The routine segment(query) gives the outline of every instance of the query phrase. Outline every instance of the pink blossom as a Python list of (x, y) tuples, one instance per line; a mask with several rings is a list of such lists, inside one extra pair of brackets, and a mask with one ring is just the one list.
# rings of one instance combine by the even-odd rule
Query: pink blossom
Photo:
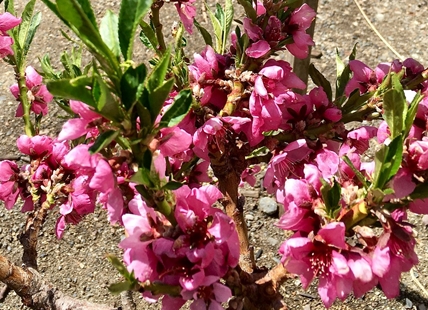
[(14, 205), (21, 191), (18, 183), (19, 173), (19, 169), (16, 163), (11, 161), (6, 160), (4, 161), (0, 161), (0, 199), (4, 201), (6, 209), (10, 210)]
[(2, 58), (8, 55), (13, 55), (13, 51), (11, 47), (12, 44), (14, 43), (12, 37), (8, 36), (7, 31), (15, 27), (21, 23), (21, 19), (14, 16), (8, 12), (4, 12), (6, 13), (0, 14), (0, 58)]
[(192, 142), (192, 136), (185, 131), (176, 126), (172, 127), (160, 129), (159, 144), (159, 149), (161, 153), (165, 156), (172, 156), (179, 153), (183, 152), (189, 148)]
[(267, 189), (268, 193), (274, 193), (278, 189), (284, 186), (286, 179), (290, 175), (298, 175), (302, 172), (298, 170), (304, 167), (299, 167), (299, 162), (303, 161), (311, 152), (304, 139), (300, 139), (290, 143), (283, 151), (282, 153), (272, 158), (267, 168), (263, 183), (264, 187)]
[(226, 132), (224, 126), (223, 128), (223, 123), (220, 119), (216, 118), (212, 118), (206, 121), (204, 125), (197, 130), (193, 136), (193, 142), (194, 146), (193, 150), (197, 156), (205, 160), (209, 160), (208, 152), (209, 153), (208, 147), (211, 143), (218, 146), (221, 144), (221, 140), (225, 137)]
[[(26, 79), (26, 86), (28, 90), (27, 95), (31, 103), (31, 109), (35, 114), (39, 114), (46, 115), (48, 111), (47, 104), (52, 101), (53, 97), (47, 89), (46, 85), (42, 85), (42, 78), (36, 71), (33, 67), (29, 66), (25, 69)], [(14, 97), (18, 99), (19, 95), (19, 89), (18, 84), (15, 84), (10, 87), (10, 90)], [(20, 102), (16, 111), (16, 117), (20, 117), (23, 116), (23, 110), (22, 103)]]
[(340, 252), (347, 249), (345, 241), (345, 225), (342, 223), (330, 223), (320, 229), (318, 233), (313, 240), (305, 237), (293, 237), (284, 242), (280, 248), (280, 252), (283, 256), (281, 261), (289, 272), (299, 275), (303, 286), (306, 289), (315, 277), (319, 277), (318, 291), (325, 306), (329, 307), (337, 297), (344, 300), (352, 290), (354, 276), (345, 257)]
[(335, 175), (338, 170), (340, 160), (338, 154), (327, 149), (322, 149), (317, 155), (315, 160), (318, 166), (318, 167), (322, 174), (322, 177), (326, 180), (330, 179), (333, 175)]
[(17, 146), (20, 151), (24, 154), (28, 155), (32, 158), (38, 158), (40, 159), (46, 156), (50, 155), (53, 149), (53, 142), (51, 138), (46, 136), (42, 136), (36, 135), (38, 136), (29, 137), (25, 135), (21, 135), (17, 140)]
[(246, 168), (241, 175), (241, 181), (239, 185), (241, 187), (243, 187), (246, 181), (251, 187), (254, 187), (256, 183), (256, 179), (255, 174), (259, 173), (261, 171), (261, 167), (258, 165), (254, 165), (256, 166), (248, 167)]
[(316, 13), (311, 7), (304, 3), (300, 8), (293, 11), (290, 18), (288, 27), (291, 29), (291, 34), (294, 42), (286, 45), (286, 46), (290, 53), (297, 57), (302, 59), (308, 57), (308, 46), (314, 45), (313, 41), (309, 34), (306, 33), (306, 30), (311, 26), (312, 22), (316, 15)]
[(91, 110), (89, 106), (79, 101), (70, 100), (70, 107), (72, 111), (80, 116), (80, 118), (75, 118), (71, 119), (64, 123), (61, 131), (58, 136), (58, 141), (73, 140), (78, 138), (84, 135), (88, 138), (92, 137), (96, 137), (98, 134), (98, 130), (96, 126), (96, 121), (103, 119), (99, 114)]
[(390, 68), (390, 64), (380, 64), (373, 70), (359, 60), (351, 60), (349, 63), (350, 68), (353, 73), (353, 76), (346, 86), (345, 91), (346, 96), (349, 96), (354, 89), (359, 89), (361, 94), (366, 92), (370, 92), (376, 90), (378, 86), (382, 81), (384, 77), (388, 74)]
[(196, 9), (193, 4), (196, 0), (179, 0), (175, 5), (178, 13), (186, 31), (190, 34), (192, 34), (193, 30), (193, 22), (194, 18), (196, 15)]

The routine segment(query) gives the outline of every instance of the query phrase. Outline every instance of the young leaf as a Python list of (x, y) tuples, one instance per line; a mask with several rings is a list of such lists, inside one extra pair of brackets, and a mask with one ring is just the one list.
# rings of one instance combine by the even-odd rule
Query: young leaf
[(115, 57), (120, 57), (120, 47), (118, 33), (118, 16), (108, 9), (106, 13), (102, 19), (100, 25), (100, 33), (102, 38), (106, 44), (112, 52)]
[(255, 9), (252, 4), (252, 1), (244, 0), (239, 0), (237, 1), (244, 9), (247, 17), (249, 17), (254, 23), (257, 18), (257, 14)]
[(146, 66), (144, 64), (140, 64), (137, 68), (129, 67), (122, 77), (120, 82), (121, 94), (122, 102), (127, 110), (131, 108), (134, 103), (141, 95), (143, 84), (145, 80), (147, 72)]
[(82, 76), (77, 78), (71, 79), (64, 79), (53, 81), (48, 81), (47, 86), (49, 92), (56, 96), (68, 99), (72, 99), (81, 101), (95, 108), (96, 104), (92, 95), (89, 87), (93, 84), (93, 77)]
[(323, 179), (321, 179), (322, 184), (323, 184), (321, 188), (321, 194), (323, 198), (325, 205), (326, 209), (326, 213), (332, 218), (335, 218), (337, 214), (336, 215), (337, 212), (340, 208), (339, 201), (340, 203), (341, 193), (341, 188), (339, 184), (339, 183), (334, 180), (333, 182), (333, 186), (332, 186), (327, 182)]
[(113, 78), (115, 73), (120, 70), (119, 65), (117, 60), (109, 48), (104, 42), (97, 28), (93, 24), (90, 17), (82, 7), (77, 0), (57, 0), (57, 11), (66, 22), (66, 23), (84, 43), (95, 57), (96, 57), (105, 71)]
[(21, 49), (23, 49), (25, 44), (26, 39), (29, 31), (31, 22), (33, 15), (35, 3), (35, 0), (30, 0), (26, 5), (22, 13), (21, 17), (22, 21), (18, 27), (18, 43)]
[(209, 15), (214, 31), (214, 32), (216, 39), (216, 44), (215, 49), (217, 53), (221, 53), (222, 39), (222, 30), (223, 28), (221, 23), (219, 19), (217, 19), (216, 15), (211, 10), (206, 1), (205, 0), (205, 5), (207, 12), (208, 10)]
[(418, 92), (413, 99), (408, 108), (404, 123), (404, 137), (406, 138), (408, 135), (414, 122), (415, 118), (418, 108), (420, 101), (425, 97), (419, 92)]
[(136, 29), (141, 20), (150, 8), (152, 4), (153, 0), (122, 0), (119, 16), (119, 35), (120, 47), (123, 57), (127, 60), (131, 59), (132, 55), (133, 48), (134, 36)]
[(323, 74), (316, 69), (314, 64), (312, 62), (309, 67), (309, 74), (310, 76), (313, 81), (317, 86), (322, 87), (327, 96), (330, 102), (331, 100), (332, 102), (332, 91), (331, 86), (329, 82), (324, 76)]
[(165, 101), (168, 97), (174, 84), (174, 78), (171, 78), (154, 90), (153, 92), (149, 93), (150, 111), (150, 112), (152, 119), (156, 119), (163, 106)]
[(93, 82), (92, 87), (92, 93), (94, 100), (96, 104), (96, 108), (97, 112), (106, 118), (113, 121), (118, 122), (122, 122), (123, 116), (119, 108), (119, 104), (112, 95), (111, 91), (100, 76), (96, 76)]
[(140, 39), (145, 46), (152, 49), (156, 49), (158, 45), (158, 43), (155, 32), (154, 31), (150, 25), (143, 20), (141, 20), (139, 24), (142, 30), (141, 29), (140, 35)]
[(111, 143), (119, 135), (120, 131), (114, 130), (109, 130), (100, 134), (97, 138), (94, 144), (89, 148), (89, 152), (92, 154), (100, 152), (103, 149)]
[(108, 287), (108, 289), (113, 295), (117, 295), (124, 291), (131, 291), (134, 286), (131, 282), (127, 281), (123, 281), (125, 282), (120, 282), (112, 284)]
[(171, 127), (176, 125), (181, 122), (182, 119), (186, 116), (190, 109), (192, 102), (192, 91), (188, 90), (183, 90), (175, 97), (175, 101), (165, 113), (162, 117), (159, 126), (160, 128), (165, 127)]
[(226, 49), (226, 44), (231, 27), (233, 19), (234, 13), (234, 9), (233, 5), (232, 0), (226, 0), (225, 2), (224, 19), (222, 37), (222, 45), (221, 50), (222, 52)]
[(150, 94), (152, 92), (161, 85), (162, 85), (165, 79), (168, 69), (170, 62), (170, 49), (168, 49), (158, 63), (151, 73), (147, 80), (147, 86), (146, 86)]
[(167, 190), (175, 190), (181, 187), (183, 184), (179, 182), (173, 181), (171, 181), (169, 182), (162, 187), (162, 189)]
[(77, 0), (77, 1), (93, 26), (96, 30), (97, 28), (97, 24), (94, 12), (93, 11), (91, 5), (90, 0)]
[(405, 125), (405, 120), (407, 113), (407, 104), (403, 88), (399, 79), (398, 75), (392, 73), (391, 81), (392, 83), (392, 89), (388, 90), (384, 95), (383, 101), (384, 115), (383, 113), (384, 118), (388, 125), (390, 132), (392, 138), (394, 138), (402, 133)]
[(136, 173), (131, 177), (130, 181), (136, 184), (141, 184), (146, 186), (149, 188), (153, 188), (155, 187), (154, 183), (151, 179), (150, 170), (146, 168), (142, 167), (140, 167)]
[(213, 43), (212, 38), (210, 33), (196, 21), (196, 18), (194, 21), (194, 24), (201, 34), (203, 38), (206, 45), (214, 46), (213, 45)]

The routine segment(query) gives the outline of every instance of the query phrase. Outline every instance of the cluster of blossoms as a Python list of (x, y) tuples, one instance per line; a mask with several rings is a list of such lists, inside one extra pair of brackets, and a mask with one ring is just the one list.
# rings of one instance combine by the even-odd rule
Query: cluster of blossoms
[[(229, 269), (235, 267), (239, 260), (239, 240), (234, 224), (229, 217), (220, 210), (211, 206), (223, 195), (216, 187), (211, 185), (191, 189), (186, 185), (174, 191), (176, 205), (174, 213), (177, 222), (175, 226), (166, 220), (164, 216), (150, 208), (146, 204), (141, 198), (135, 197), (129, 204), (130, 213), (123, 215), (123, 222), (128, 236), (118, 245), (125, 250), (124, 260), (130, 271), (134, 271), (136, 277), (143, 283), (147, 281), (151, 283), (159, 281), (167, 285), (180, 287), (181, 296), (166, 296), (162, 299), (163, 309), (179, 309), (188, 300), (194, 299), (190, 309), (222, 309), (221, 303), (226, 301), (232, 296), (230, 289), (219, 282)], [(154, 296), (149, 292), (142, 294), (149, 300), (156, 300), (160, 296)]]

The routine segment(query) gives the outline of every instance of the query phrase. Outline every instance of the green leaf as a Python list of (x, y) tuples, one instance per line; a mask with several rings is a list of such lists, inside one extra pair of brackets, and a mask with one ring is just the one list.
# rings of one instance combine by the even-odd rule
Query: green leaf
[(232, 0), (226, 0), (225, 2), (224, 19), (222, 37), (222, 42), (221, 51), (223, 52), (226, 48), (226, 46), (227, 40), (229, 36), (228, 35), (230, 31), (233, 19), (234, 13), (234, 9), (233, 5)]
[(136, 173), (131, 177), (130, 181), (137, 184), (141, 184), (146, 186), (149, 188), (153, 188), (156, 186), (155, 185), (151, 178), (151, 174), (149, 169), (142, 167), (140, 167)]
[(210, 19), (214, 30), (214, 32), (216, 39), (216, 44), (215, 49), (217, 53), (221, 53), (220, 48), (221, 50), (222, 42), (222, 30), (223, 28), (221, 23), (216, 16), (211, 10), (206, 1), (205, 0), (205, 5), (206, 9), (209, 14)]
[(151, 7), (153, 0), (122, 0), (119, 16), (119, 36), (120, 46), (123, 57), (127, 60), (131, 59), (133, 50), (134, 35), (137, 27), (141, 20)]
[(194, 21), (194, 24), (201, 34), (203, 38), (206, 45), (214, 46), (213, 45), (213, 43), (212, 38), (210, 33), (196, 21), (196, 18)]
[(69, 26), (84, 43), (93, 54), (97, 57), (104, 69), (115, 68), (118, 66), (117, 61), (107, 45), (104, 42), (98, 30), (91, 19), (92, 18), (86, 14), (87, 7), (83, 8), (82, 7), (77, 0), (57, 0), (57, 11)]
[(102, 19), (100, 25), (100, 33), (102, 38), (106, 44), (112, 52), (116, 57), (120, 57), (120, 47), (118, 33), (118, 16), (108, 9), (106, 13)]
[(375, 157), (375, 167), (373, 179), (374, 179), (372, 186), (375, 189), (379, 189), (383, 190), (386, 183), (396, 174), (400, 167), (402, 161), (403, 145), (403, 139), (402, 135), (399, 135), (391, 141), (389, 145), (382, 145), (379, 151), (376, 152)]
[(62, 98), (78, 100), (83, 102), (95, 108), (96, 104), (92, 95), (90, 88), (93, 82), (93, 77), (82, 76), (77, 78), (71, 79), (64, 79), (53, 81), (48, 81), (47, 86), (48, 90), (55, 96), (62, 97)]
[(171, 91), (174, 84), (174, 78), (171, 78), (154, 90), (153, 92), (149, 93), (150, 108), (150, 112), (152, 119), (156, 119), (163, 106), (165, 101), (168, 97)]
[(395, 138), (402, 133), (405, 125), (405, 120), (407, 113), (407, 102), (405, 96), (404, 91), (399, 78), (397, 74), (391, 73), (392, 89), (388, 90), (384, 95), (383, 102), (383, 106), (384, 112), (383, 116), (385, 120), (388, 125), (390, 132), (391, 138)]
[(93, 11), (90, 2), (90, 0), (77, 0), (85, 14), (88, 18), (89, 20), (92, 24), (95, 29), (97, 29), (97, 24), (94, 12)]
[(142, 90), (146, 76), (147, 72), (147, 68), (144, 64), (140, 64), (137, 68), (129, 67), (122, 77), (120, 82), (121, 94), (122, 102), (127, 110), (131, 108), (132, 106), (141, 95)]
[(168, 47), (168, 49), (164, 54), (155, 67), (152, 71), (147, 80), (147, 86), (146, 86), (150, 94), (152, 92), (161, 85), (162, 85), (165, 80), (166, 75), (169, 67), (171, 54), (170, 55), (170, 50)]
[(341, 188), (339, 184), (336, 180), (333, 180), (333, 186), (332, 186), (327, 182), (323, 179), (321, 178), (322, 185), (321, 190), (322, 197), (324, 201), (326, 208), (326, 212), (331, 218), (335, 218), (337, 214), (337, 213), (340, 209), (340, 205), (339, 204), (341, 196)]
[(106, 147), (113, 141), (114, 141), (116, 137), (120, 134), (120, 131), (114, 130), (109, 130), (100, 134), (97, 138), (94, 144), (89, 148), (89, 152), (92, 154), (98, 153), (99, 152)]
[(165, 113), (162, 117), (159, 126), (160, 128), (165, 127), (171, 127), (176, 125), (181, 122), (182, 119), (186, 116), (190, 109), (192, 103), (192, 99), (193, 99), (191, 90), (183, 90), (175, 97), (175, 101)]
[(37, 12), (33, 17), (31, 20), (31, 21), (29, 29), (24, 45), (23, 52), (25, 56), (26, 56), (30, 48), (32, 42), (35, 35), (36, 31), (40, 24), (42, 16), (41, 12)]
[(139, 24), (142, 30), (141, 29), (140, 35), (140, 39), (145, 46), (152, 49), (156, 49), (158, 45), (158, 41), (155, 33), (151, 26), (143, 20), (141, 20)]
[(167, 190), (175, 190), (181, 187), (182, 185), (183, 187), (183, 184), (179, 182), (173, 181), (171, 181), (169, 182), (162, 187), (162, 189)]
[(113, 295), (117, 295), (124, 291), (130, 291), (134, 287), (133, 283), (126, 281), (124, 282), (120, 282), (112, 284), (108, 287), (108, 289)]
[(22, 13), (21, 18), (22, 21), (18, 27), (18, 43), (21, 49), (24, 49), (25, 42), (30, 28), (31, 21), (33, 17), (34, 8), (35, 4), (35, 0), (30, 0), (26, 5)]
[(314, 83), (318, 86), (323, 88), (323, 89), (327, 96), (330, 102), (331, 100), (332, 102), (332, 90), (331, 86), (329, 82), (320, 71), (318, 71), (313, 63), (311, 63), (309, 67), (309, 74)]
[(123, 263), (115, 256), (111, 254), (107, 255), (107, 258), (112, 265), (116, 268), (121, 275), (128, 275), (129, 273), (127, 269)]
[[(335, 99), (340, 101), (338, 102), (341, 103), (347, 98), (341, 98), (344, 94), (345, 88), (351, 77), (351, 71), (349, 65), (350, 64), (345, 65), (339, 55), (339, 53), (337, 49), (336, 50), (336, 65), (337, 69), (336, 80), (336, 88)], [(356, 51), (357, 44), (355, 44), (351, 53), (349, 57), (349, 60), (353, 60), (355, 59)]]
[(252, 4), (252, 1), (243, 0), (239, 0), (237, 1), (244, 9), (247, 17), (248, 17), (254, 22), (255, 22), (257, 18), (257, 14)]
[(266, 156), (271, 151), (266, 146), (262, 146), (252, 151), (249, 155), (244, 158), (247, 159), (253, 158)]
[(112, 95), (111, 91), (109, 88), (100, 76), (95, 76), (92, 87), (92, 93), (94, 100), (96, 104), (96, 108), (97, 112), (106, 118), (113, 121), (118, 122), (122, 122), (123, 116), (119, 108), (119, 104)]
[(58, 10), (58, 9), (55, 3), (49, 0), (40, 0), (60, 19), (60, 20), (69, 27), (70, 27), (70, 23), (62, 17)]
[(405, 139), (408, 135), (410, 131), (416, 116), (418, 108), (420, 102), (424, 97), (419, 91), (415, 96), (409, 106), (407, 112), (404, 123), (404, 137)]

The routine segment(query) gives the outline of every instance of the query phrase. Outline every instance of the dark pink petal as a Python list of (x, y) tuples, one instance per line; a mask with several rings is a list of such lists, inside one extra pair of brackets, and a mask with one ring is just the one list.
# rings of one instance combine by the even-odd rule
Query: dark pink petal
[(245, 52), (247, 56), (251, 57), (252, 58), (259, 58), (267, 54), (270, 50), (271, 49), (269, 43), (263, 40), (260, 40), (255, 43), (251, 44), (249, 48), (247, 48)]
[(250, 40), (255, 41), (262, 39), (263, 35), (263, 30), (258, 26), (254, 24), (250, 18), (244, 18), (243, 23), (244, 29)]

